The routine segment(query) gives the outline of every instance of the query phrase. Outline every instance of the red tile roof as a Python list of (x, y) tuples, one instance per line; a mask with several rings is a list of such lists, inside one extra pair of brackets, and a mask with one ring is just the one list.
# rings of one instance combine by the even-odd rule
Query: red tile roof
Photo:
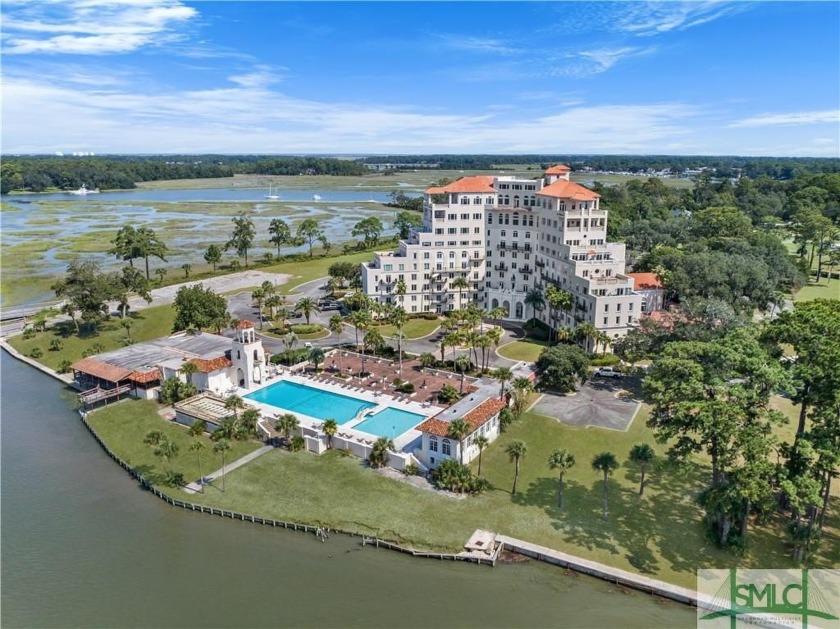
[(87, 357), (75, 363), (70, 367), (74, 370), (79, 371), (110, 382), (118, 382), (127, 379), (132, 372), (128, 370), (106, 363), (91, 357)]
[(242, 320), (238, 323), (237, 328), (240, 329), (244, 329), (251, 328), (255, 327), (254, 323), (248, 320)]
[(601, 197), (596, 193), (581, 185), (574, 182), (563, 180), (558, 180), (539, 191), (535, 194), (553, 197), (585, 201), (592, 200), (596, 200)]
[(461, 178), (445, 186), (428, 188), (425, 192), (429, 194), (462, 193), (492, 193), (497, 192), (493, 186), (496, 177), (490, 176), (472, 176)]
[(659, 289), (663, 288), (662, 284), (658, 276), (654, 273), (627, 273), (628, 276), (634, 279), (634, 287), (636, 290), (645, 289)]
[(161, 372), (156, 368), (149, 371), (143, 372), (137, 371), (132, 372), (129, 376), (130, 380), (137, 383), (143, 384), (156, 381), (161, 379)]
[(232, 366), (232, 362), (224, 356), (220, 356), (212, 359), (195, 358), (188, 361), (196, 365), (201, 373), (209, 373), (224, 368)]
[(556, 174), (564, 174), (571, 171), (570, 167), (563, 164), (559, 164), (552, 166), (545, 171), (545, 174), (549, 175)]
[[(463, 418), (470, 426), (471, 433), (476, 431), (479, 427), (501, 411), (506, 405), (504, 400), (497, 398), (491, 398), (483, 402), (466, 414)], [(449, 437), (449, 427), (451, 422), (442, 420), (433, 417), (428, 419), (417, 427), (417, 430), (443, 437)]]

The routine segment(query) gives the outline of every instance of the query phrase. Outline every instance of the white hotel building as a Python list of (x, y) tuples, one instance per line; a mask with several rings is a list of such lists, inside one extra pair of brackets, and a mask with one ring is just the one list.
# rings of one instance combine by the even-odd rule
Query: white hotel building
[[(549, 308), (536, 312), (538, 318), (554, 327), (578, 325), (588, 321), (611, 338), (623, 336), (637, 321), (641, 313), (642, 296), (634, 291), (633, 279), (625, 274), (625, 245), (606, 241), (607, 211), (599, 207), (599, 195), (569, 179), (569, 168), (561, 165), (549, 168), (540, 180), (487, 176), (465, 177), (443, 187), (434, 187), (425, 191), (423, 225), (399, 243), (397, 252), (377, 252), (373, 262), (362, 264), (363, 291), (382, 303), (402, 303), (407, 312), (447, 312), (475, 301), (484, 309), (500, 307), (508, 312), (506, 319), (524, 321), (532, 315), (524, 300), (529, 288), (544, 290), (549, 282), (573, 295), (575, 303), (569, 311), (557, 313), (554, 322), (549, 322)], [(397, 281), (402, 276), (407, 289), (402, 301), (396, 294)], [(468, 288), (456, 289), (451, 282), (461, 275), (468, 281)]]

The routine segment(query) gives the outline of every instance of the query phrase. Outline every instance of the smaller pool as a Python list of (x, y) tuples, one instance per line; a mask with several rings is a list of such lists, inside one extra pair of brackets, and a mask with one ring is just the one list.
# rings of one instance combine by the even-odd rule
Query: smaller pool
[(391, 407), (387, 408), (373, 415), (369, 416), (359, 424), (353, 427), (356, 430), (362, 431), (373, 435), (395, 439), (405, 432), (415, 427), (427, 418), (423, 415), (414, 413)]

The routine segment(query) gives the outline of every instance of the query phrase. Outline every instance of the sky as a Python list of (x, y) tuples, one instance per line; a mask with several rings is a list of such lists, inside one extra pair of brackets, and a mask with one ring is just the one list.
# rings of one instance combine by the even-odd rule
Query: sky
[(190, 2), (175, 0), (2, 0), (2, 150), (3, 154), (71, 152), (122, 153), (429, 154), (435, 153), (658, 154), (840, 156), (840, 2), (371, 2)]

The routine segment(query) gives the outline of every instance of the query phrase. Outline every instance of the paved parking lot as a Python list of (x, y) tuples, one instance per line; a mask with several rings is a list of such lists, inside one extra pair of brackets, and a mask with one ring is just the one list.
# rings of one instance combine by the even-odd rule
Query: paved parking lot
[(540, 414), (552, 417), (565, 424), (583, 427), (595, 427), (623, 431), (628, 429), (640, 405), (638, 397), (634, 395), (616, 395), (621, 391), (634, 391), (638, 384), (637, 378), (626, 378), (618, 381), (610, 379), (595, 378), (579, 388), (575, 394), (561, 395), (546, 393), (531, 410)]

